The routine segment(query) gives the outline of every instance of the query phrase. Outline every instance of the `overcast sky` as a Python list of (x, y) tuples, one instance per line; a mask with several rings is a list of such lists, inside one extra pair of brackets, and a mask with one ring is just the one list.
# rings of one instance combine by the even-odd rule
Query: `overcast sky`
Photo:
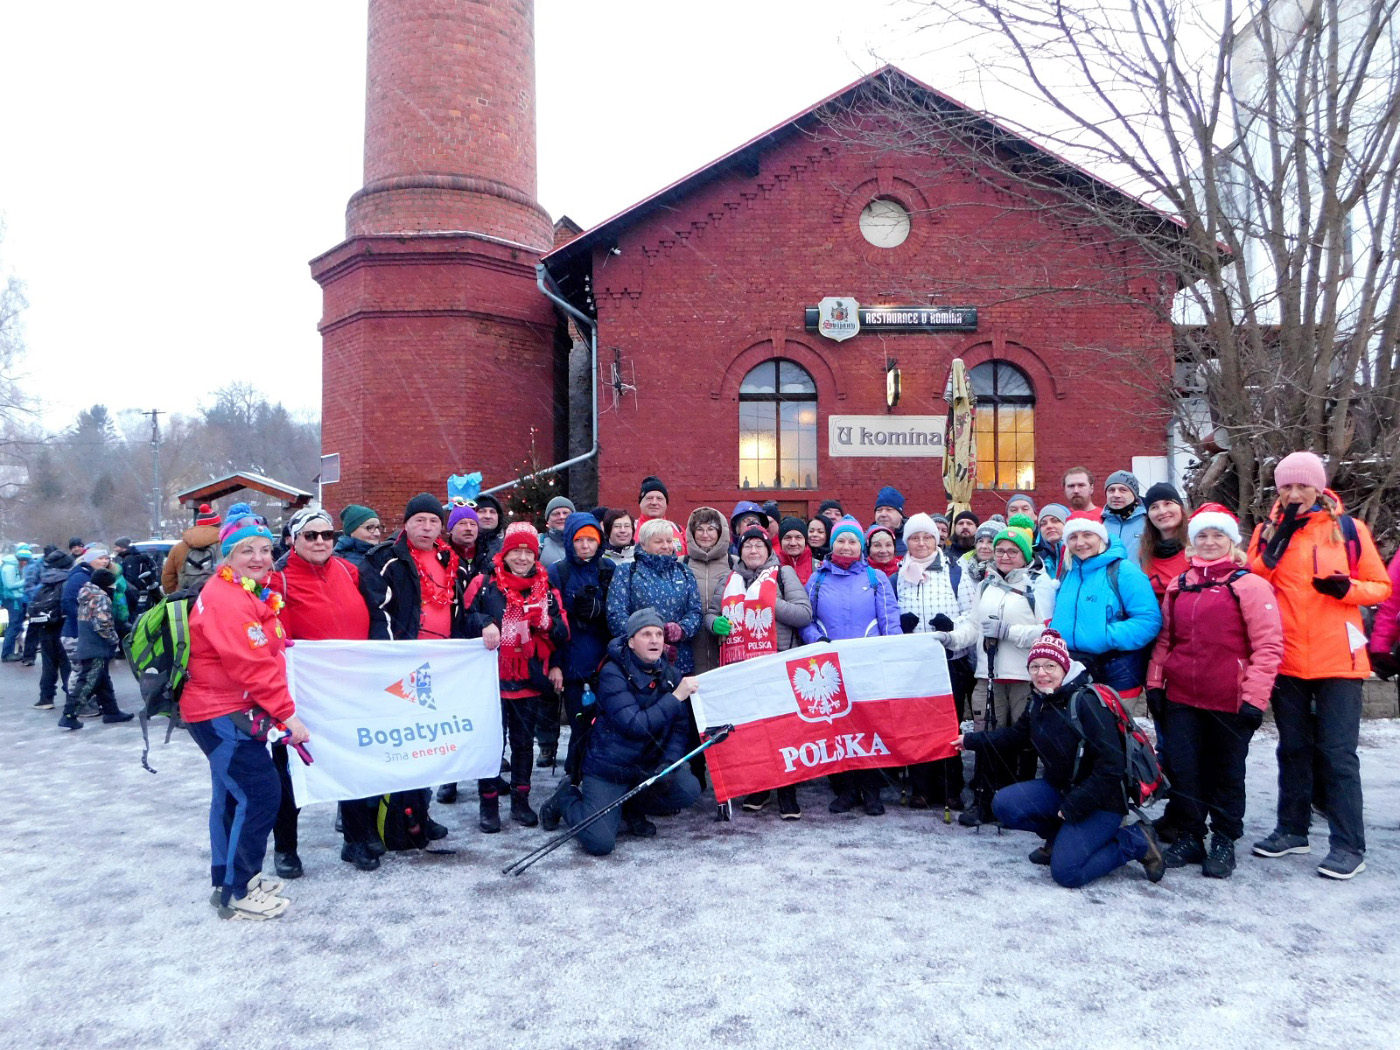
[[(362, 183), (366, 1), (362, 0), (245, 0), (243, 4), (0, 1), (0, 213), (7, 226), (0, 264), (27, 282), (28, 389), (42, 399), (46, 424), (61, 427), (80, 409), (100, 401), (112, 408), (193, 412), (209, 392), (234, 380), (249, 380), (292, 409), (320, 413), (320, 295), (306, 262), (343, 240), (345, 201)], [(870, 0), (714, 0), (702, 5), (661, 4), (651, 0), (536, 0), (539, 200), (554, 218), (567, 214), (588, 228), (889, 60), (969, 103), (978, 102), (934, 34), (916, 35), (903, 19), (917, 5)]]

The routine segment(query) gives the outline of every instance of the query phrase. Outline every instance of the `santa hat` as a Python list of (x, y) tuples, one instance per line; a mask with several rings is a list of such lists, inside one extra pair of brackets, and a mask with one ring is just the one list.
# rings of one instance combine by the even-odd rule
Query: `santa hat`
[(1102, 522), (1087, 512), (1077, 511), (1068, 516), (1063, 533), (1063, 539), (1066, 543), (1072, 535), (1081, 532), (1090, 532), (1096, 535), (1107, 545), (1109, 541), (1107, 529)]
[(199, 506), (195, 521), (195, 526), (219, 526), (222, 522), (222, 517), (217, 511), (213, 510), (209, 504), (205, 503)]
[(1226, 507), (1218, 503), (1208, 503), (1201, 506), (1191, 517), (1188, 524), (1188, 535), (1190, 542), (1194, 544), (1199, 533), (1208, 528), (1218, 529), (1232, 540), (1236, 545), (1240, 544), (1242, 539), (1237, 519)]
[(501, 551), (502, 556), (515, 548), (526, 548), (531, 550), (538, 558), (540, 546), (538, 534), (531, 523), (523, 521), (519, 521), (510, 523), (505, 529)]

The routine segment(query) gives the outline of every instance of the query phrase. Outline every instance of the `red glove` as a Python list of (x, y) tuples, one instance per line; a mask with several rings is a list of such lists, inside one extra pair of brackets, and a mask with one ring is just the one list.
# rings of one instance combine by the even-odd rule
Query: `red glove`
[(667, 644), (664, 648), (664, 656), (668, 662), (675, 663), (678, 658), (678, 648), (674, 645)]
[(673, 646), (681, 641), (684, 636), (683, 631), (679, 624), (672, 622), (667, 622), (664, 626), (664, 638), (666, 643)]

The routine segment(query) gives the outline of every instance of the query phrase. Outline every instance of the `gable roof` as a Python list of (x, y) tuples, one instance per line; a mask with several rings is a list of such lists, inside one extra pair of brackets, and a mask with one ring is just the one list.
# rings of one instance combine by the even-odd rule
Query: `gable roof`
[(1149, 227), (1162, 232), (1186, 233), (1184, 222), (1118, 187), (891, 65), (887, 64), (826, 97), (725, 154), (560, 245), (543, 257), (543, 264), (564, 296), (590, 315), (594, 312), (585, 283), (595, 248), (613, 246), (624, 231), (658, 211), (675, 209), (675, 204), (708, 182), (737, 171), (751, 177), (757, 176), (759, 155), (819, 122), (826, 107), (856, 100), (861, 94), (874, 90), (891, 97), (910, 96), (932, 109), (956, 116), (962, 127), (1004, 149), (1034, 161), (1035, 175), (1058, 180), (1089, 198), (1112, 198)]

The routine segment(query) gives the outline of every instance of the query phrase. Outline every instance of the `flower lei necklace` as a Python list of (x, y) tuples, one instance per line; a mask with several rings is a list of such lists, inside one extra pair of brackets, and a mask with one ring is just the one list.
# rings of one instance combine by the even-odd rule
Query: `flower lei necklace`
[(281, 594), (265, 586), (260, 587), (255, 580), (235, 572), (231, 566), (225, 565), (218, 570), (217, 575), (222, 579), (230, 583), (241, 585), (246, 591), (265, 602), (275, 613), (280, 612), (285, 605)]

